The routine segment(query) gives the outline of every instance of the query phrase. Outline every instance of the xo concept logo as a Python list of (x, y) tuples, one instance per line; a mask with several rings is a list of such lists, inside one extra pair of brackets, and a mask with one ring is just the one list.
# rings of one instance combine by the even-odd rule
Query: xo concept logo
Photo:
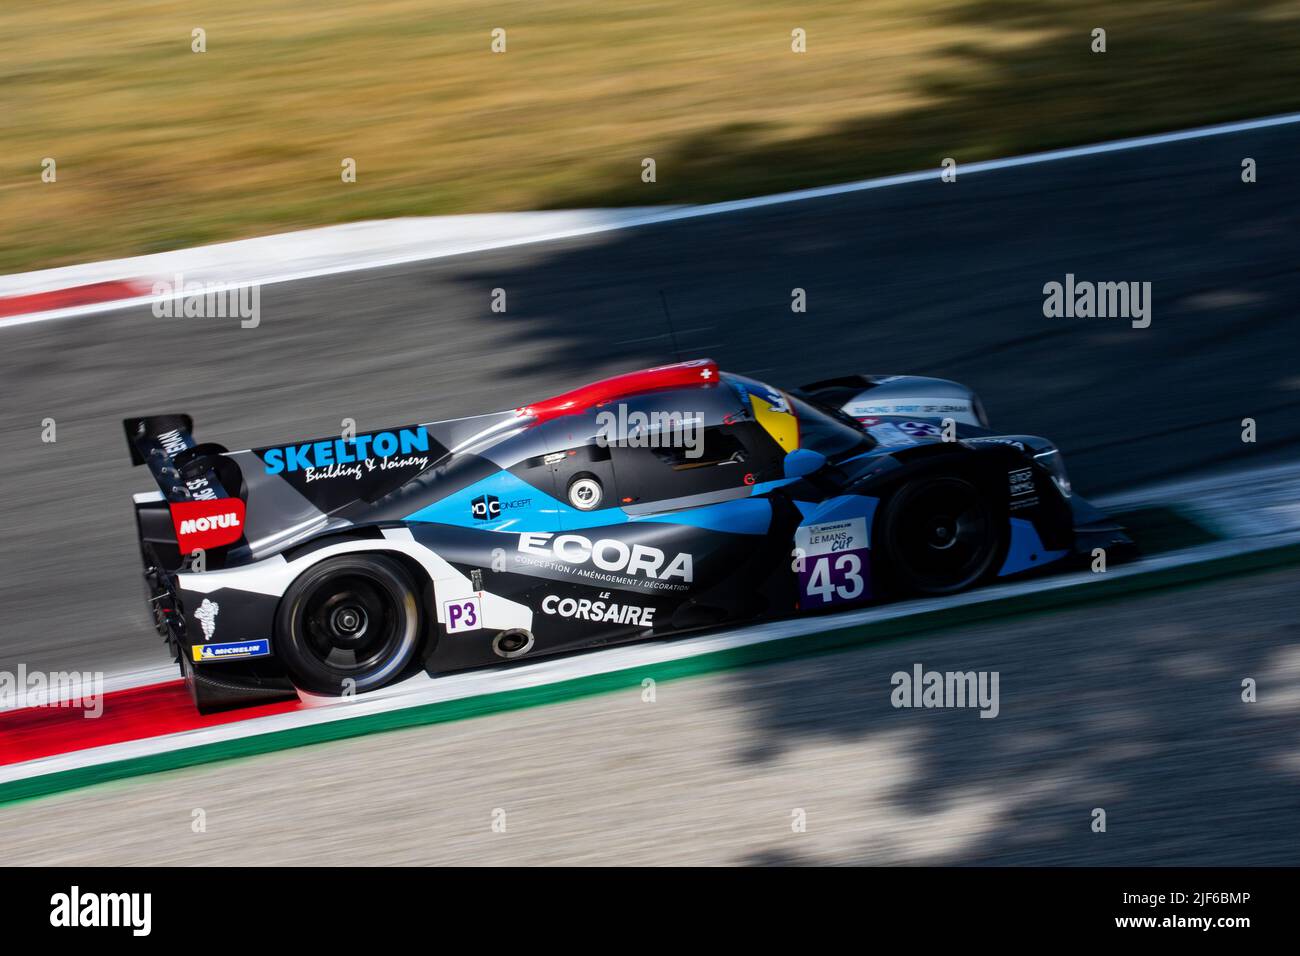
[(501, 508), (499, 500), (496, 496), (484, 494), (472, 500), (471, 507), (473, 517), (480, 520), (486, 520), (498, 518), (501, 512)]
[(474, 519), (481, 520), (494, 520), (500, 518), (503, 512), (507, 512), (517, 509), (530, 507), (531, 498), (525, 498), (502, 502), (494, 495), (484, 494), (473, 499), (471, 503), (471, 512)]

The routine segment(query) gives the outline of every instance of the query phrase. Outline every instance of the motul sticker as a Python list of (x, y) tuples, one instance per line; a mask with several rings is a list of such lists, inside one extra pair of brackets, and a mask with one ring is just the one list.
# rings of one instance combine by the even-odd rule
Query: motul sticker
[(181, 552), (187, 554), (200, 549), (205, 550), (221, 547), (237, 541), (243, 533), (245, 512), (245, 503), (239, 498), (219, 498), (211, 500), (171, 503), (170, 508), (177, 540)]

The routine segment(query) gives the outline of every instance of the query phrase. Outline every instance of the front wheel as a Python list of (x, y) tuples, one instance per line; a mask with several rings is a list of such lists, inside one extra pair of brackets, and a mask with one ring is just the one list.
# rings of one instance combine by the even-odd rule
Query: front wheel
[(891, 589), (903, 595), (946, 595), (971, 587), (990, 575), (1003, 546), (1005, 521), (1000, 521), (987, 493), (963, 476), (930, 476), (906, 483), (885, 503), (878, 527), (878, 548), (884, 559), (878, 569)]
[(330, 558), (308, 569), (290, 586), (280, 604), (276, 624), (276, 649), (297, 686), (308, 691), (332, 696), (380, 688), (405, 673), (417, 653), (420, 631), (419, 606), (411, 580), (399, 563), (385, 556), (362, 554)]

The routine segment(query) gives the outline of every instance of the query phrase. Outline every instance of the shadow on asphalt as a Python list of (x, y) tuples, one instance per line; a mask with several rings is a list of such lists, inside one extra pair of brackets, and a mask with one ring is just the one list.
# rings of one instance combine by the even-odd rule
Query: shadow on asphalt
[[(0, 432), (7, 440), (0, 506), (0, 601), (7, 613), (0, 665), (117, 671), (166, 661), (162, 647), (141, 621), (140, 587), (129, 494), (153, 487), (146, 474), (129, 466), (119, 422), (128, 415), (186, 411), (196, 417), (198, 438), (238, 448), (336, 433), (344, 416), (364, 428), (472, 414), (517, 405), (597, 377), (685, 356), (712, 355), (727, 368), (786, 385), (851, 371), (919, 373), (959, 379), (979, 390), (998, 429), (1049, 436), (1061, 446), (1079, 490), (1087, 496), (1218, 465), (1247, 466), (1282, 457), (1300, 444), (1300, 353), (1292, 324), (1300, 281), (1300, 184), (1292, 174), (1300, 130), (1283, 128), (823, 200), (267, 287), (259, 329), (222, 321), (159, 319), (146, 308), (5, 330), (5, 371), (0, 377)], [(1095, 281), (1151, 281), (1152, 327), (1135, 330), (1123, 319), (1045, 319), (1043, 285), (1071, 273)], [(845, 130), (861, 150), (879, 150), (885, 137)], [(1257, 159), (1259, 182), (1241, 183), (1242, 157)], [(1256, 418), (1259, 442), (1240, 442), (1241, 419)], [(58, 443), (39, 441), (44, 418), (58, 420)], [(1036, 62), (1008, 57), (1000, 83)], [(668, 337), (659, 292), (670, 305), (678, 349)], [(794, 288), (807, 290), (808, 313), (789, 309)], [(506, 314), (489, 309), (496, 288), (509, 294)], [(1235, 78), (1269, 60), (1232, 64)], [(1242, 17), (1258, 18), (1265, 5), (1247, 4)], [(1052, 55), (1056, 37), (1031, 56)]]
[[(982, 175), (956, 184), (927, 183), (616, 233), (590, 244), (537, 247), (522, 266), (506, 254), (478, 257), (453, 277), (469, 298), (486, 303), (494, 287), (508, 290), (508, 314), (483, 314), (473, 334), (500, 342), (521, 358), (503, 372), (510, 396), (538, 397), (549, 382), (570, 384), (676, 357), (659, 294), (668, 300), (679, 354), (713, 356), (729, 369), (788, 385), (855, 371), (926, 374), (962, 380), (980, 392), (998, 429), (1049, 436), (1063, 448), (1077, 487), (1092, 495), (1209, 467), (1260, 464), (1300, 445), (1300, 348), (1290, 329), (1300, 272), (1300, 190), (1284, 172), (1300, 148), (1300, 130), (1284, 129)], [(1141, 330), (1122, 318), (1045, 318), (1043, 286), (1068, 274), (1095, 281), (1151, 281), (1151, 326)], [(1276, 173), (1249, 186), (1239, 180), (1240, 157), (1249, 154)], [(1259, 440), (1250, 446), (1240, 441), (1243, 417), (1256, 419)], [(795, 287), (807, 290), (807, 314), (790, 312)]]
[[(1300, 629), (1293, 569), (1093, 607), (964, 628), (946, 635), (810, 659), (790, 668), (755, 668), (734, 674), (731, 703), (753, 714), (753, 745), (737, 759), (757, 770), (793, 750), (827, 742), (848, 745), (892, 735), (907, 738), (907, 772), (895, 776), (881, 792), (862, 794), (862, 819), (893, 818), (899, 825), (872, 832), (840, 854), (868, 862), (1004, 865), (1295, 865), (1300, 858), (1300, 722)], [(917, 663), (934, 670), (984, 670), (1000, 672), (1000, 715), (983, 720), (975, 710), (893, 709), (891, 675)], [(746, 862), (772, 865), (817, 862), (776, 848)], [(1242, 702), (1242, 681), (1249, 676), (1257, 682), (1257, 703)], [(1107, 832), (1092, 832), (1092, 811), (1100, 806), (1107, 814)], [(803, 798), (826, 806), (826, 796), (812, 791)]]

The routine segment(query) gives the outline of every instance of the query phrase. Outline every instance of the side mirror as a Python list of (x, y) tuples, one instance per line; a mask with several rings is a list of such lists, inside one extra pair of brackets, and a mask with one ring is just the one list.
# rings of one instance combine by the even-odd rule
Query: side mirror
[(783, 471), (786, 477), (793, 478), (803, 477), (817, 472), (825, 466), (827, 461), (824, 455), (808, 449), (796, 449), (785, 455)]

